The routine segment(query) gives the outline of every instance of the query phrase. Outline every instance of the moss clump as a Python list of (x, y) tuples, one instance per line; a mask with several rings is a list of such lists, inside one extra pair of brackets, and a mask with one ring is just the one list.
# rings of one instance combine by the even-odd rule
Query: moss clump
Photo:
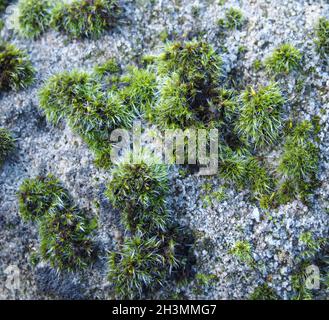
[(250, 295), (249, 299), (252, 300), (279, 300), (279, 297), (275, 291), (266, 284), (265, 284), (257, 286), (251, 295)]
[(50, 23), (51, 11), (52, 5), (50, 1), (46, 0), (20, 0), (18, 4), (19, 15), (18, 18), (19, 27), (19, 31), (24, 37), (31, 38), (35, 38), (39, 36), (48, 29)]
[(6, 42), (0, 42), (0, 91), (7, 91), (11, 89), (17, 90), (26, 87), (32, 83), (34, 79), (34, 69), (27, 54), (23, 51), (17, 48), (13, 45)]
[(315, 41), (317, 48), (318, 52), (322, 55), (326, 55), (329, 54), (329, 22), (326, 18), (322, 17), (323, 18), (320, 18), (315, 28), (315, 30), (317, 38)]
[(67, 193), (58, 179), (51, 175), (49, 175), (44, 177), (40, 176), (33, 179), (28, 179), (24, 181), (20, 187), (18, 195), (19, 203), (19, 212), (23, 219), (27, 221), (33, 221), (38, 220), (48, 213), (52, 212), (64, 207), (68, 204), (69, 200)]
[(110, 136), (113, 129), (120, 128), (125, 128), (130, 127), (132, 123), (133, 115), (123, 103), (121, 98), (117, 93), (113, 92), (108, 93), (103, 90), (101, 83), (91, 75), (85, 72), (73, 71), (55, 75), (49, 79), (39, 93), (39, 98), (40, 106), (44, 111), (48, 120), (56, 124), (62, 119), (66, 119), (67, 123), (74, 131), (80, 135), (93, 151), (95, 151), (100, 165), (105, 166), (109, 166)]
[(293, 46), (289, 44), (283, 44), (274, 51), (271, 56), (268, 57), (265, 61), (265, 66), (268, 71), (275, 73), (283, 73), (287, 74), (294, 70), (297, 70), (301, 65), (302, 55), (300, 51)]
[(59, 2), (52, 11), (51, 26), (55, 29), (63, 32), (73, 38), (81, 38), (85, 37), (98, 38), (107, 30), (114, 26), (120, 11), (116, 0), (75, 0), (69, 3)]
[(160, 83), (159, 94), (160, 98), (155, 108), (155, 121), (161, 126), (175, 128), (184, 128), (190, 126), (199, 126), (203, 123), (207, 123), (216, 118), (216, 113), (212, 108), (215, 97), (218, 95), (218, 86), (220, 82), (222, 60), (210, 45), (201, 41), (192, 41), (183, 43), (179, 42), (169, 44), (164, 48), (164, 52), (158, 57), (157, 64), (157, 72), (160, 78)]
[(20, 188), (18, 193), (20, 214), (24, 220), (31, 221), (37, 221), (39, 227), (40, 249), (40, 255), (42, 259), (50, 263), (51, 266), (60, 270), (74, 270), (85, 267), (92, 261), (92, 255), (93, 247), (92, 234), (97, 225), (96, 220), (88, 220), (83, 213), (78, 210), (73, 204), (68, 194), (57, 179), (50, 174), (46, 177), (38, 177), (34, 179), (25, 180)]
[(116, 75), (121, 74), (121, 68), (117, 61), (113, 58), (109, 59), (104, 63), (96, 66), (95, 65), (94, 71), (95, 75), (101, 77), (101, 78), (104, 77)]
[(6, 8), (10, 2), (10, 0), (0, 0), (0, 13), (3, 13), (1, 12), (5, 11)]
[(92, 261), (92, 254), (94, 249), (94, 245), (92, 240), (91, 235), (97, 225), (95, 220), (88, 220), (76, 207), (60, 209), (50, 214), (45, 215), (40, 222), (39, 226), (40, 248), (40, 255), (44, 260), (49, 262), (51, 266), (60, 270), (75, 270), (87, 267)]
[(279, 89), (274, 83), (265, 87), (259, 87), (257, 92), (251, 87), (247, 88), (243, 93), (241, 97), (241, 103), (239, 117), (236, 124), (236, 129), (242, 139), (254, 144), (257, 147), (272, 144), (278, 138), (282, 124), (281, 113), (285, 101)]
[(112, 179), (108, 185), (107, 195), (114, 206), (121, 210), (121, 222), (129, 232), (119, 250), (110, 254), (109, 265), (109, 280), (115, 283), (114, 291), (119, 298), (140, 298), (164, 285), (169, 280), (174, 272), (178, 276), (183, 277), (188, 275), (187, 262), (189, 251), (190, 239), (179, 229), (172, 224), (172, 219), (166, 209), (165, 197), (168, 191), (167, 167), (155, 163), (154, 159), (145, 151), (132, 163), (130, 154), (114, 169)]
[(15, 146), (15, 142), (9, 131), (3, 128), (0, 128), (0, 167), (2, 166), (4, 161), (13, 150)]
[(241, 29), (243, 25), (245, 20), (242, 12), (238, 9), (235, 8), (231, 8), (227, 10), (225, 14), (225, 27), (230, 30), (239, 29)]
[(112, 170), (112, 178), (108, 185), (106, 194), (114, 206), (121, 210), (123, 216), (122, 220), (126, 229), (131, 230), (139, 229), (145, 233), (151, 230), (164, 229), (167, 223), (167, 217), (165, 207), (165, 199), (168, 189), (167, 167), (163, 165), (153, 164), (156, 160), (144, 155), (134, 163), (129, 163), (132, 159), (130, 154)]
[(239, 9), (235, 8), (231, 8), (227, 10), (226, 10), (224, 19), (219, 19), (217, 22), (218, 26), (222, 29), (233, 30), (240, 30), (243, 26), (245, 22), (245, 19), (242, 12)]
[(308, 121), (303, 121), (295, 126), (295, 127), (287, 137), (284, 147), (284, 151), (280, 160), (278, 171), (282, 174), (285, 179), (285, 183), (280, 187), (284, 189), (280, 193), (285, 198), (290, 195), (299, 195), (304, 201), (311, 192), (315, 184), (316, 186), (316, 175), (318, 167), (319, 157), (319, 150), (313, 142), (314, 129), (312, 123)]
[(110, 268), (109, 273), (109, 280), (114, 282), (116, 285), (116, 294), (123, 298), (128, 298), (132, 299), (142, 295), (145, 290), (163, 285), (163, 281), (166, 277), (166, 259), (167, 257), (163, 255), (162, 242), (158, 238), (154, 237), (146, 239), (139, 235), (132, 238), (127, 238), (121, 248), (120, 252), (111, 253), (109, 263)]
[(129, 106), (129, 109), (139, 113), (144, 113), (147, 117), (151, 117), (152, 107), (155, 98), (157, 86), (156, 76), (154, 72), (149, 68), (144, 69), (140, 69), (136, 67), (130, 67), (125, 75), (122, 76), (120, 80), (122, 89), (120, 91), (120, 96), (124, 102), (125, 105)]

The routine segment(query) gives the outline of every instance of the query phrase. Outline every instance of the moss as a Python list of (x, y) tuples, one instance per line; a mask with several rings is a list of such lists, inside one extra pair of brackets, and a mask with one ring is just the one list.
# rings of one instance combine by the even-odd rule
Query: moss
[(274, 51), (271, 56), (268, 57), (265, 61), (265, 66), (268, 71), (275, 73), (283, 73), (287, 74), (294, 70), (300, 69), (302, 59), (302, 55), (300, 51), (293, 46), (289, 44), (283, 44)]
[(287, 203), (299, 197), (303, 202), (307, 203), (309, 197), (317, 186), (318, 184), (316, 176), (318, 170), (319, 160), (319, 149), (313, 142), (316, 138), (318, 131), (316, 124), (309, 121), (303, 121), (294, 125), (289, 125), (287, 129), (288, 130), (283, 152), (279, 160), (279, 165), (277, 169), (279, 180), (275, 193), (272, 195), (270, 200), (271, 206), (275, 206)]
[(245, 263), (250, 266), (253, 266), (255, 262), (252, 256), (251, 251), (251, 245), (249, 242), (245, 241), (237, 241), (234, 245), (230, 250), (229, 253), (235, 256), (241, 261)]
[(260, 147), (272, 144), (278, 139), (282, 122), (281, 115), (283, 106), (285, 101), (278, 87), (274, 84), (265, 87), (260, 86), (256, 92), (252, 87), (247, 88), (241, 95), (241, 102), (239, 118), (237, 119), (236, 129), (242, 139), (254, 144), (256, 147)]
[(240, 30), (243, 26), (245, 22), (245, 19), (242, 12), (239, 9), (235, 8), (229, 8), (225, 13), (225, 17), (224, 19), (220, 19), (217, 21), (217, 25), (222, 29), (233, 30)]
[(279, 297), (275, 291), (266, 284), (264, 284), (256, 287), (252, 294), (250, 295), (249, 299), (252, 300), (279, 300)]
[(21, 186), (18, 194), (20, 214), (24, 220), (37, 221), (39, 229), (40, 247), (40, 257), (45, 261), (49, 262), (51, 266), (59, 270), (75, 270), (86, 267), (92, 260), (93, 245), (92, 236), (93, 232), (97, 226), (97, 221), (87, 219), (84, 213), (79, 210), (74, 206), (70, 197), (67, 192), (62, 186), (59, 180), (51, 175), (44, 177), (38, 177), (34, 179), (25, 180)]
[(109, 280), (112, 281), (116, 284), (115, 289), (116, 294), (121, 298), (131, 298), (141, 297), (145, 290), (161, 286), (164, 278), (166, 277), (165, 272), (166, 263), (165, 258), (162, 254), (162, 241), (154, 237), (146, 239), (141, 236), (134, 236), (136, 237), (126, 239), (119, 252), (111, 253), (109, 263), (110, 268), (109, 273)]
[(104, 91), (101, 84), (98, 79), (87, 73), (75, 70), (71, 72), (64, 72), (49, 78), (39, 93), (39, 98), (40, 106), (44, 111), (48, 121), (57, 124), (60, 120), (65, 119), (74, 132), (78, 133), (95, 153), (99, 164), (105, 166), (109, 166), (109, 153), (111, 149), (110, 138), (112, 130), (119, 128), (126, 128), (132, 126), (133, 115), (124, 104), (118, 93)]
[(6, 129), (4, 128), (0, 128), (0, 169), (5, 160), (14, 149), (15, 147), (15, 141), (12, 136), (10, 132)]
[(297, 181), (302, 180), (307, 180), (316, 173), (318, 162), (318, 149), (312, 141), (310, 141), (311, 137), (312, 137), (313, 127), (311, 123), (307, 121), (303, 121), (295, 126), (295, 127), (291, 133), (287, 138), (284, 148), (284, 152), (281, 158), (279, 167), (279, 171), (285, 176)]
[(156, 93), (157, 85), (156, 76), (154, 72), (149, 68), (144, 69), (140, 69), (136, 67), (130, 67), (127, 73), (122, 76), (120, 80), (122, 88), (119, 93), (121, 98), (128, 107), (131, 110), (138, 113), (146, 113), (147, 118), (151, 117), (152, 109), (152, 105), (154, 101)]
[(28, 55), (23, 51), (19, 49), (15, 46), (6, 42), (0, 42), (0, 91), (7, 91), (11, 89), (16, 90), (20, 89), (25, 88), (33, 82), (35, 72), (33, 68)]
[(317, 37), (315, 41), (317, 48), (318, 51), (321, 55), (325, 55), (329, 54), (329, 22), (326, 18), (322, 17), (323, 18), (320, 18), (315, 28), (316, 37)]
[(28, 38), (35, 38), (39, 36), (48, 29), (50, 23), (51, 11), (52, 5), (50, 1), (46, 0), (20, 0), (18, 4), (19, 15), (18, 16), (19, 30), (22, 35)]
[(108, 59), (105, 63), (97, 65), (94, 69), (94, 73), (98, 76), (102, 77), (111, 76), (117, 75), (121, 73), (121, 68), (116, 59), (112, 58), (110, 59)]
[(243, 14), (239, 9), (235, 8), (231, 8), (227, 10), (225, 14), (225, 27), (230, 30), (239, 29), (241, 29), (243, 25), (245, 20), (243, 16)]
[(203, 122), (207, 123), (212, 119), (216, 117), (216, 113), (212, 111), (212, 100), (218, 95), (218, 85), (220, 81), (222, 60), (210, 45), (201, 41), (193, 41), (189, 42), (181, 42), (171, 43), (166, 46), (163, 53), (158, 57), (157, 64), (157, 72), (160, 78), (160, 85), (159, 92), (160, 98), (155, 108), (155, 118), (157, 123), (161, 126), (165, 126), (173, 128), (184, 128), (190, 126), (197, 125)]
[(91, 237), (92, 233), (96, 227), (96, 220), (88, 220), (79, 210), (74, 207), (70, 208), (65, 208), (57, 210), (54, 213), (45, 215), (40, 222), (39, 226), (40, 248), (40, 254), (43, 260), (48, 261), (52, 267), (56, 268), (59, 270), (75, 270), (87, 267), (92, 262), (93, 258), (92, 254), (94, 249), (94, 245)]
[(63, 32), (73, 38), (83, 38), (85, 37), (98, 38), (107, 30), (111, 29), (116, 23), (120, 11), (116, 0), (75, 0), (69, 3), (59, 2), (52, 11), (51, 26), (55, 29)]
[(6, 7), (9, 5), (10, 1), (11, 0), (0, 0), (0, 12), (1, 14), (4, 10), (5, 12)]
[(59, 180), (51, 175), (46, 176), (39, 176), (34, 179), (26, 179), (21, 185), (18, 193), (19, 207), (19, 211), (22, 218), (27, 221), (33, 221), (38, 220), (50, 212), (52, 212), (64, 207), (69, 203), (69, 198), (67, 192), (63, 187)]
[(121, 209), (122, 215), (122, 220), (126, 229), (131, 230), (139, 229), (144, 233), (149, 233), (159, 229), (164, 230), (168, 222), (165, 206), (165, 200), (168, 190), (168, 185), (167, 170), (166, 166), (152, 163), (153, 159), (144, 153), (137, 163), (131, 163), (131, 155), (129, 154), (126, 158), (115, 167), (112, 172), (112, 180), (108, 183), (106, 194), (115, 208)]

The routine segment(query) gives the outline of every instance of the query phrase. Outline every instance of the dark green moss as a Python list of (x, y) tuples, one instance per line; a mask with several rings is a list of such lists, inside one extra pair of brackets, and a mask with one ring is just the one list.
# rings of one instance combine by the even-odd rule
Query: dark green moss
[(250, 143), (254, 144), (256, 147), (260, 147), (272, 144), (277, 140), (282, 126), (282, 108), (285, 101), (278, 87), (274, 84), (265, 87), (260, 86), (256, 92), (252, 87), (247, 88), (242, 94), (240, 111), (236, 126), (237, 131), (241, 137), (243, 139)]
[(160, 77), (160, 97), (155, 109), (155, 120), (159, 125), (164, 127), (183, 128), (190, 126), (200, 125), (200, 123), (207, 123), (216, 117), (216, 112), (212, 111), (212, 101), (218, 94), (218, 85), (220, 81), (222, 60), (210, 45), (201, 41), (193, 41), (191, 42), (181, 42), (171, 43), (166, 46), (163, 53), (158, 57), (157, 66), (157, 72)]
[(227, 10), (225, 14), (225, 23), (224, 25), (227, 29), (232, 30), (237, 29), (241, 29), (245, 21), (245, 20), (242, 13), (239, 9), (233, 8), (231, 8)]
[(12, 0), (0, 0), (0, 12), (1, 14), (4, 10), (5, 12), (5, 10), (11, 1)]
[(165, 165), (152, 164), (152, 158), (148, 158), (145, 154), (136, 164), (129, 163), (130, 157), (120, 163), (112, 170), (112, 178), (108, 185), (106, 194), (115, 208), (122, 210), (122, 220), (126, 229), (131, 230), (139, 229), (144, 233), (154, 232), (154, 230), (164, 230), (168, 222), (165, 206), (165, 200), (168, 190), (168, 186), (167, 169)]
[(50, 22), (52, 2), (47, 0), (20, 0), (18, 4), (18, 8), (19, 14), (18, 16), (19, 30), (22, 35), (28, 38), (35, 38), (39, 36), (48, 29)]
[(28, 55), (23, 51), (19, 49), (13, 45), (6, 42), (0, 42), (0, 91), (7, 91), (11, 89), (18, 90), (26, 87), (32, 83), (34, 79), (34, 75), (35, 71), (31, 63)]
[(55, 29), (64, 33), (73, 38), (83, 38), (85, 37), (98, 38), (107, 30), (111, 29), (116, 23), (120, 11), (116, 0), (74, 0), (74, 1), (67, 3), (61, 1), (56, 5), (52, 11), (51, 20), (51, 26)]
[(9, 131), (4, 128), (0, 128), (0, 169), (5, 160), (13, 150), (15, 147), (15, 141)]
[(75, 270), (86, 267), (92, 260), (92, 254), (94, 247), (92, 238), (93, 232), (97, 226), (97, 221), (87, 219), (84, 213), (76, 208), (67, 192), (63, 187), (58, 179), (51, 175), (25, 180), (21, 186), (18, 194), (20, 215), (25, 220), (37, 221), (39, 229), (40, 247), (40, 258), (45, 261), (49, 262), (51, 266), (59, 270)]
[(283, 73), (287, 74), (294, 70), (301, 68), (302, 55), (298, 49), (293, 46), (289, 44), (284, 44), (275, 49), (271, 56), (268, 57), (265, 61), (265, 66), (268, 71), (275, 73)]
[(317, 48), (318, 52), (322, 55), (326, 55), (329, 54), (329, 22), (326, 18), (322, 17), (323, 18), (320, 18), (315, 28), (315, 31), (317, 38), (315, 41)]
[(31, 220), (32, 221), (38, 220), (49, 213), (55, 211), (68, 205), (69, 201), (69, 196), (58, 179), (51, 175), (46, 176), (39, 176), (34, 179), (26, 179), (21, 185), (18, 193), (19, 207), (19, 211), (22, 218), (27, 221)]
[(40, 248), (40, 254), (43, 260), (49, 262), (51, 266), (60, 270), (75, 270), (87, 267), (92, 262), (93, 258), (94, 244), (92, 240), (92, 234), (97, 225), (96, 220), (89, 220), (78, 210), (74, 207), (70, 208), (61, 208), (50, 214), (45, 215), (40, 222), (39, 226)]
[(85, 72), (73, 71), (55, 75), (50, 78), (39, 92), (39, 98), (40, 106), (44, 111), (48, 120), (53, 123), (57, 124), (60, 120), (65, 119), (72, 130), (79, 134), (89, 146), (96, 154), (98, 164), (104, 166), (109, 166), (109, 153), (111, 149), (110, 138), (112, 131), (117, 128), (127, 128), (131, 126), (134, 115), (125, 105), (117, 92), (109, 92), (104, 91), (101, 83), (95, 77)]
[(119, 252), (112, 253), (110, 256), (109, 265), (109, 280), (115, 283), (115, 294), (121, 298), (129, 298), (131, 299), (141, 297), (143, 293), (147, 290), (155, 289), (162, 285), (164, 280), (166, 277), (166, 272), (169, 272), (169, 266), (166, 271), (166, 258), (163, 254), (162, 247), (163, 243), (155, 237), (145, 239), (141, 235), (126, 239)]
[(279, 297), (275, 291), (266, 284), (265, 284), (257, 286), (251, 295), (250, 295), (249, 299), (252, 300), (279, 300)]

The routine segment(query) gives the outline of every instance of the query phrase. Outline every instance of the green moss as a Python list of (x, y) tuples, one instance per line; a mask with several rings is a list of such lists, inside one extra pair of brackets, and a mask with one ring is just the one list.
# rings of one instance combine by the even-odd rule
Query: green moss
[(49, 213), (64, 207), (69, 203), (69, 196), (58, 179), (51, 175), (46, 176), (39, 176), (34, 179), (26, 179), (21, 185), (18, 193), (19, 207), (19, 212), (22, 218), (27, 221), (31, 220), (32, 221), (38, 220)]
[(157, 66), (157, 72), (160, 78), (159, 101), (155, 108), (155, 118), (157, 123), (161, 126), (175, 128), (184, 128), (190, 126), (197, 125), (203, 122), (207, 123), (212, 119), (216, 117), (216, 113), (212, 109), (212, 100), (218, 95), (218, 85), (220, 81), (222, 60), (210, 45), (201, 41), (192, 41), (190, 42), (181, 42), (171, 43), (166, 46), (163, 53), (158, 57)]
[(57, 210), (54, 213), (45, 215), (40, 222), (39, 226), (40, 248), (40, 254), (43, 260), (49, 262), (51, 266), (60, 270), (75, 270), (87, 267), (93, 260), (92, 254), (94, 249), (94, 245), (92, 239), (92, 233), (97, 225), (95, 220), (88, 220), (80, 211), (73, 207), (71, 208), (65, 208)]
[(19, 15), (18, 16), (19, 30), (22, 35), (29, 38), (35, 38), (39, 36), (48, 29), (50, 23), (51, 11), (52, 5), (50, 1), (46, 0), (20, 0), (18, 4)]
[(121, 209), (122, 220), (126, 229), (131, 230), (139, 229), (145, 233), (153, 232), (158, 229), (164, 230), (168, 222), (165, 206), (165, 200), (168, 190), (168, 186), (167, 169), (165, 165), (152, 164), (153, 159), (144, 154), (137, 164), (130, 163), (131, 157), (130, 154), (112, 170), (112, 179), (109, 183), (107, 189), (106, 194), (115, 208)]
[(255, 262), (252, 256), (251, 249), (251, 245), (249, 242), (245, 241), (237, 241), (234, 245), (230, 250), (229, 253), (235, 256), (241, 261), (245, 263), (250, 266), (253, 266)]
[(217, 25), (222, 29), (233, 30), (240, 30), (243, 26), (245, 22), (245, 19), (242, 12), (239, 9), (235, 8), (229, 8), (225, 13), (225, 18), (220, 19), (217, 21)]
[(278, 87), (275, 84), (271, 84), (265, 87), (260, 86), (257, 92), (251, 87), (247, 88), (242, 94), (241, 99), (240, 113), (236, 125), (236, 129), (242, 139), (254, 144), (256, 147), (260, 147), (272, 144), (277, 140), (282, 126), (282, 120), (281, 118), (282, 108), (285, 101)]
[(102, 77), (106, 76), (110, 76), (117, 75), (121, 73), (121, 68), (116, 59), (112, 58), (110, 59), (108, 59), (105, 63), (97, 65), (94, 69), (94, 73), (98, 76)]
[(85, 37), (98, 38), (107, 30), (108, 30), (114, 26), (116, 22), (120, 11), (116, 0), (75, 0), (69, 3), (59, 2), (52, 11), (51, 24), (52, 27), (57, 30), (65, 33), (73, 38), (81, 38)]
[(121, 98), (128, 107), (129, 109), (139, 113), (145, 113), (148, 118), (151, 117), (152, 109), (152, 105), (154, 101), (156, 93), (157, 85), (156, 76), (154, 72), (149, 68), (145, 69), (140, 69), (136, 67), (132, 67), (128, 69), (128, 72), (121, 77), (122, 88), (119, 93)]
[(283, 44), (274, 51), (271, 56), (268, 57), (265, 61), (265, 65), (268, 71), (275, 73), (283, 73), (287, 74), (294, 70), (296, 70), (301, 67), (302, 56), (301, 52), (293, 46), (289, 44)]
[(11, 0), (0, 0), (0, 12), (1, 14), (4, 10), (5, 12), (6, 7), (9, 5), (10, 1)]
[(273, 206), (285, 204), (299, 197), (304, 202), (308, 201), (309, 196), (318, 185), (316, 175), (318, 170), (319, 158), (319, 150), (313, 141), (316, 137), (318, 130), (316, 123), (313, 124), (308, 121), (303, 121), (293, 126), (289, 126), (284, 148), (283, 153), (279, 160), (279, 165), (277, 169), (281, 181), (278, 185), (274, 195), (271, 196), (271, 201)]
[(283, 175), (288, 177), (294, 180), (308, 180), (312, 176), (316, 174), (318, 163), (318, 149), (310, 139), (312, 138), (313, 127), (311, 123), (307, 121), (303, 121), (295, 126), (295, 127), (291, 133), (287, 138), (284, 148), (284, 152), (280, 161), (279, 170)]
[(8, 156), (13, 150), (15, 147), (15, 142), (12, 136), (9, 131), (4, 128), (0, 128), (0, 169), (3, 164), (3, 163)]
[(320, 18), (315, 28), (315, 32), (317, 37), (315, 41), (317, 48), (318, 52), (322, 55), (326, 55), (329, 54), (329, 22), (326, 18), (322, 17), (323, 18)]
[(19, 49), (13, 45), (6, 42), (0, 42), (0, 91), (7, 91), (11, 89), (16, 90), (20, 89), (25, 88), (33, 82), (35, 72), (33, 68), (28, 55), (23, 51)]
[(279, 300), (279, 297), (275, 291), (266, 284), (265, 284), (257, 286), (251, 295), (250, 295), (249, 299), (252, 300)]
[(110, 255), (109, 266), (109, 280), (115, 282), (115, 293), (121, 298), (131, 298), (141, 297), (146, 290), (155, 289), (163, 284), (163, 280), (166, 278), (166, 274), (169, 270), (169, 266), (166, 271), (166, 260), (162, 253), (162, 241), (154, 237), (146, 239), (141, 236), (136, 236), (132, 238), (127, 238), (121, 248), (120, 252), (115, 252)]
[(227, 10), (225, 14), (225, 27), (230, 30), (239, 29), (241, 29), (243, 25), (245, 20), (242, 12), (238, 9), (235, 8), (231, 8)]
[(124, 105), (122, 100), (116, 92), (108, 92), (104, 91), (102, 85), (98, 79), (87, 73), (74, 70), (76, 71), (60, 73), (49, 78), (39, 93), (39, 98), (40, 106), (44, 111), (48, 121), (57, 124), (60, 120), (65, 119), (74, 132), (78, 133), (96, 154), (98, 164), (105, 166), (109, 166), (109, 153), (111, 149), (110, 138), (112, 130), (119, 128), (126, 128), (131, 126), (133, 118), (131, 111)]
[(79, 211), (72, 203), (71, 199), (67, 192), (62, 186), (58, 179), (51, 175), (44, 177), (38, 177), (34, 179), (26, 180), (22, 184), (18, 193), (20, 215), (25, 220), (37, 221), (39, 229), (40, 247), (40, 257), (45, 261), (49, 262), (51, 266), (59, 270), (76, 270), (87, 266), (92, 260), (93, 245), (92, 234), (97, 226), (97, 220), (88, 220), (83, 212)]

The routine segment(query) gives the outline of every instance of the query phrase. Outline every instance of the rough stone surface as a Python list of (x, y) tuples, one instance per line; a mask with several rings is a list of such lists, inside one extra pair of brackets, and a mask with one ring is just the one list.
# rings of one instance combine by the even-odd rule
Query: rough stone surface
[[(278, 81), (283, 85), (285, 96), (292, 102), (287, 105), (287, 113), (297, 114), (300, 119), (309, 119), (315, 115), (320, 115), (322, 128), (320, 136), (321, 161), (319, 176), (321, 183), (309, 207), (295, 201), (270, 212), (265, 212), (249, 201), (247, 191), (238, 192), (233, 188), (227, 188), (225, 200), (217, 202), (214, 198), (210, 206), (205, 207), (201, 199), (203, 184), (210, 181), (216, 186), (224, 185), (220, 178), (181, 177), (176, 169), (171, 173), (171, 195), (168, 202), (180, 222), (198, 235), (195, 251), (197, 259), (196, 272), (217, 275), (218, 281), (200, 295), (195, 293), (194, 282), (185, 286), (184, 291), (187, 298), (246, 299), (256, 286), (266, 280), (284, 298), (288, 299), (291, 294), (291, 273), (303, 247), (298, 239), (302, 232), (311, 231), (318, 237), (328, 237), (329, 143), (327, 114), (329, 107), (329, 67), (320, 60), (315, 50), (313, 28), (315, 21), (321, 16), (329, 17), (329, 3), (325, 1), (287, 0), (271, 0), (227, 1), (221, 6), (218, 1), (194, 0), (181, 0), (135, 1), (120, 1), (125, 10), (122, 20), (117, 27), (97, 40), (70, 41), (62, 35), (51, 30), (35, 41), (22, 39), (12, 30), (11, 11), (15, 6), (8, 8), (5, 18), (6, 25), (1, 35), (28, 52), (37, 71), (37, 81), (33, 86), (23, 91), (4, 93), (0, 95), (0, 126), (4, 126), (11, 130), (17, 140), (17, 151), (0, 170), (0, 296), (6, 298), (33, 299), (54, 299), (109, 298), (109, 284), (106, 278), (106, 251), (112, 249), (121, 233), (117, 212), (113, 211), (103, 193), (110, 173), (95, 167), (92, 154), (84, 143), (63, 124), (56, 128), (48, 124), (38, 106), (37, 92), (44, 81), (51, 75), (61, 71), (82, 68), (87, 70), (110, 57), (116, 57), (124, 65), (136, 62), (141, 55), (158, 52), (162, 44), (160, 34), (166, 31), (171, 39), (185, 39), (200, 35), (214, 46), (223, 56), (226, 75), (237, 74), (242, 84), (268, 83), (269, 78), (263, 71), (257, 72), (252, 68), (255, 60), (262, 60), (281, 43), (290, 42), (303, 52), (304, 86), (298, 96), (294, 87), (299, 76), (293, 74)], [(90, 269), (78, 274), (57, 274), (46, 265), (40, 263), (33, 267), (30, 262), (31, 254), (38, 249), (38, 238), (36, 225), (23, 222), (19, 217), (16, 193), (22, 181), (26, 178), (50, 172), (60, 178), (80, 207), (99, 217), (100, 223), (97, 239), (99, 246), (99, 260)], [(225, 8), (240, 7), (248, 23), (239, 31), (229, 31), (222, 35), (218, 31), (217, 20), (224, 17)], [(261, 267), (261, 272), (252, 269), (240, 262), (228, 252), (237, 240), (245, 240), (251, 242), (253, 255)], [(19, 268), (20, 284), (15, 292), (7, 289), (6, 285), (13, 266)], [(239, 53), (242, 47), (248, 50), (243, 54)], [(199, 8), (197, 16), (193, 15), (195, 8)]]

